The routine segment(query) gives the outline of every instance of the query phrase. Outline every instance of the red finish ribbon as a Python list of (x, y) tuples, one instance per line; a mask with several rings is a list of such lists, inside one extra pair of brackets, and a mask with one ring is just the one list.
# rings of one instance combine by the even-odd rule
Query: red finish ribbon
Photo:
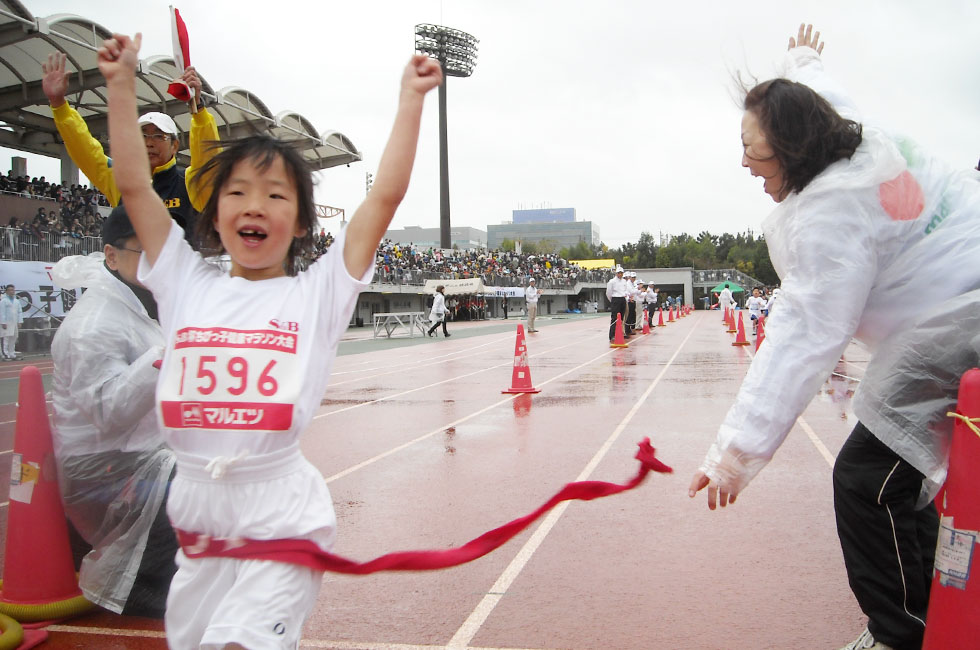
[(658, 460), (648, 438), (644, 438), (636, 455), (641, 465), (638, 474), (624, 485), (597, 481), (570, 482), (549, 500), (533, 512), (486, 533), (457, 548), (448, 549), (393, 552), (363, 563), (326, 552), (310, 540), (300, 539), (266, 540), (212, 538), (207, 535), (176, 530), (178, 540), (186, 556), (190, 558), (218, 557), (240, 559), (260, 559), (296, 564), (320, 571), (362, 575), (383, 571), (417, 571), (443, 569), (463, 564), (481, 557), (500, 547), (562, 501), (575, 500), (592, 500), (630, 490), (638, 486), (650, 471), (670, 473), (673, 469)]

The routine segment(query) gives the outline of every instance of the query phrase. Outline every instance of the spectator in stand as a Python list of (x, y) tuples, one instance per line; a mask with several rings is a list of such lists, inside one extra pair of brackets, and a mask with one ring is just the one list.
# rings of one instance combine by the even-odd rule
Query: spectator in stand
[[(192, 97), (189, 103), (192, 114), (190, 135), (191, 165), (186, 170), (176, 164), (176, 154), (179, 149), (179, 130), (171, 117), (159, 112), (146, 113), (139, 119), (150, 165), (154, 189), (166, 203), (171, 216), (184, 230), (187, 241), (196, 247), (194, 228), (197, 211), (203, 210), (208, 198), (206, 192), (199, 192), (193, 182), (196, 172), (218, 152), (216, 146), (206, 147), (205, 142), (217, 142), (219, 137), (215, 121), (205, 107), (199, 109), (196, 98), (200, 96), (202, 84), (193, 67), (187, 67), (181, 78), (192, 90)], [(66, 70), (66, 54), (52, 52), (43, 66), (42, 88), (49, 101), (56, 125), (71, 159), (106, 197), (111, 205), (117, 205), (121, 197), (107, 157), (101, 145), (90, 133), (83, 119), (66, 101), (69, 74)], [(89, 191), (86, 195), (89, 206), (94, 206), (97, 202)]]

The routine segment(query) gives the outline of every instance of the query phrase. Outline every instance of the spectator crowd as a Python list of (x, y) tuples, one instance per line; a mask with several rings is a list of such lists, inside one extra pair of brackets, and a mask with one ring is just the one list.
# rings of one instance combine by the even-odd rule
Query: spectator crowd
[[(96, 190), (83, 185), (70, 185), (50, 183), (43, 177), (15, 176), (11, 170), (6, 176), (0, 175), (0, 192), (27, 198), (57, 201), (58, 209), (47, 209), (41, 205), (31, 219), (22, 219), (13, 215), (0, 224), (4, 229), (4, 236), (0, 240), (0, 250), (5, 258), (54, 261), (67, 254), (85, 253), (101, 249), (101, 241), (97, 240), (101, 235), (103, 217), (98, 210), (99, 206), (109, 206), (106, 197)], [(91, 246), (82, 246), (82, 240), (86, 238), (97, 238), (90, 241)]]
[[(420, 284), (429, 279), (443, 280), (480, 278), (486, 286), (525, 286), (531, 277), (536, 278), (539, 288), (554, 288), (574, 285), (577, 281), (606, 282), (612, 272), (608, 269), (585, 270), (555, 254), (531, 255), (482, 248), (462, 250), (447, 250), (410, 244), (400, 244), (385, 238), (378, 246), (375, 277), (377, 281), (399, 284)], [(323, 254), (333, 237), (322, 232), (317, 241), (317, 254)], [(321, 248), (320, 242), (326, 242)]]

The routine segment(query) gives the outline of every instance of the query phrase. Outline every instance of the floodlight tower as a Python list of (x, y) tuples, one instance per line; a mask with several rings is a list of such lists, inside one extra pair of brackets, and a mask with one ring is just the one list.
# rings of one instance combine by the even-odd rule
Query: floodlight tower
[(440, 247), (451, 248), (450, 211), (448, 173), (448, 157), (446, 99), (446, 84), (449, 76), (467, 77), (472, 74), (476, 64), (478, 39), (464, 32), (443, 26), (428, 24), (420, 24), (415, 26), (415, 51), (440, 61), (443, 73), (443, 81), (439, 89), (440, 172)]

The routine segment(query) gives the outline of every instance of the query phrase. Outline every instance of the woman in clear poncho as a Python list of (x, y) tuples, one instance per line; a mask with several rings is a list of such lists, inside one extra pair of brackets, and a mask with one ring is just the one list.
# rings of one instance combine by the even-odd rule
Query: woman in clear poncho
[(52, 397), (54, 416), (53, 439), (62, 497), (69, 520), (90, 549), (81, 561), (79, 584), (87, 599), (115, 613), (162, 617), (169, 584), (174, 572), (177, 543), (164, 510), (175, 463), (174, 453), (164, 446), (153, 405), (158, 371), (154, 365), (162, 356), (163, 335), (155, 318), (155, 305), (148, 291), (135, 282), (140, 246), (122, 206), (114, 209), (104, 225), (105, 253), (66, 257), (53, 267), (52, 275), (57, 285), (65, 289), (87, 289), (62, 323), (52, 343), (54, 370)]
[[(742, 123), (743, 166), (764, 179), (764, 189), (778, 205), (762, 224), (772, 262), (782, 281), (779, 305), (766, 324), (766, 340), (756, 356), (706, 458), (692, 479), (689, 495), (707, 487), (709, 509), (730, 504), (774, 455), (853, 337), (868, 346), (872, 356), (853, 405), (860, 420), (838, 456), (834, 471), (835, 512), (850, 585), (870, 623), (853, 647), (919, 647), (923, 633), (938, 523), (932, 499), (944, 480), (952, 425), (945, 413), (954, 408), (959, 375), (977, 363), (980, 322), (980, 179), (972, 169), (954, 173), (909, 142), (862, 123), (846, 95), (823, 73), (819, 35), (801, 27), (797, 40), (791, 39), (786, 78), (764, 82), (747, 92)], [(823, 309), (832, 296), (835, 307), (831, 315)]]

